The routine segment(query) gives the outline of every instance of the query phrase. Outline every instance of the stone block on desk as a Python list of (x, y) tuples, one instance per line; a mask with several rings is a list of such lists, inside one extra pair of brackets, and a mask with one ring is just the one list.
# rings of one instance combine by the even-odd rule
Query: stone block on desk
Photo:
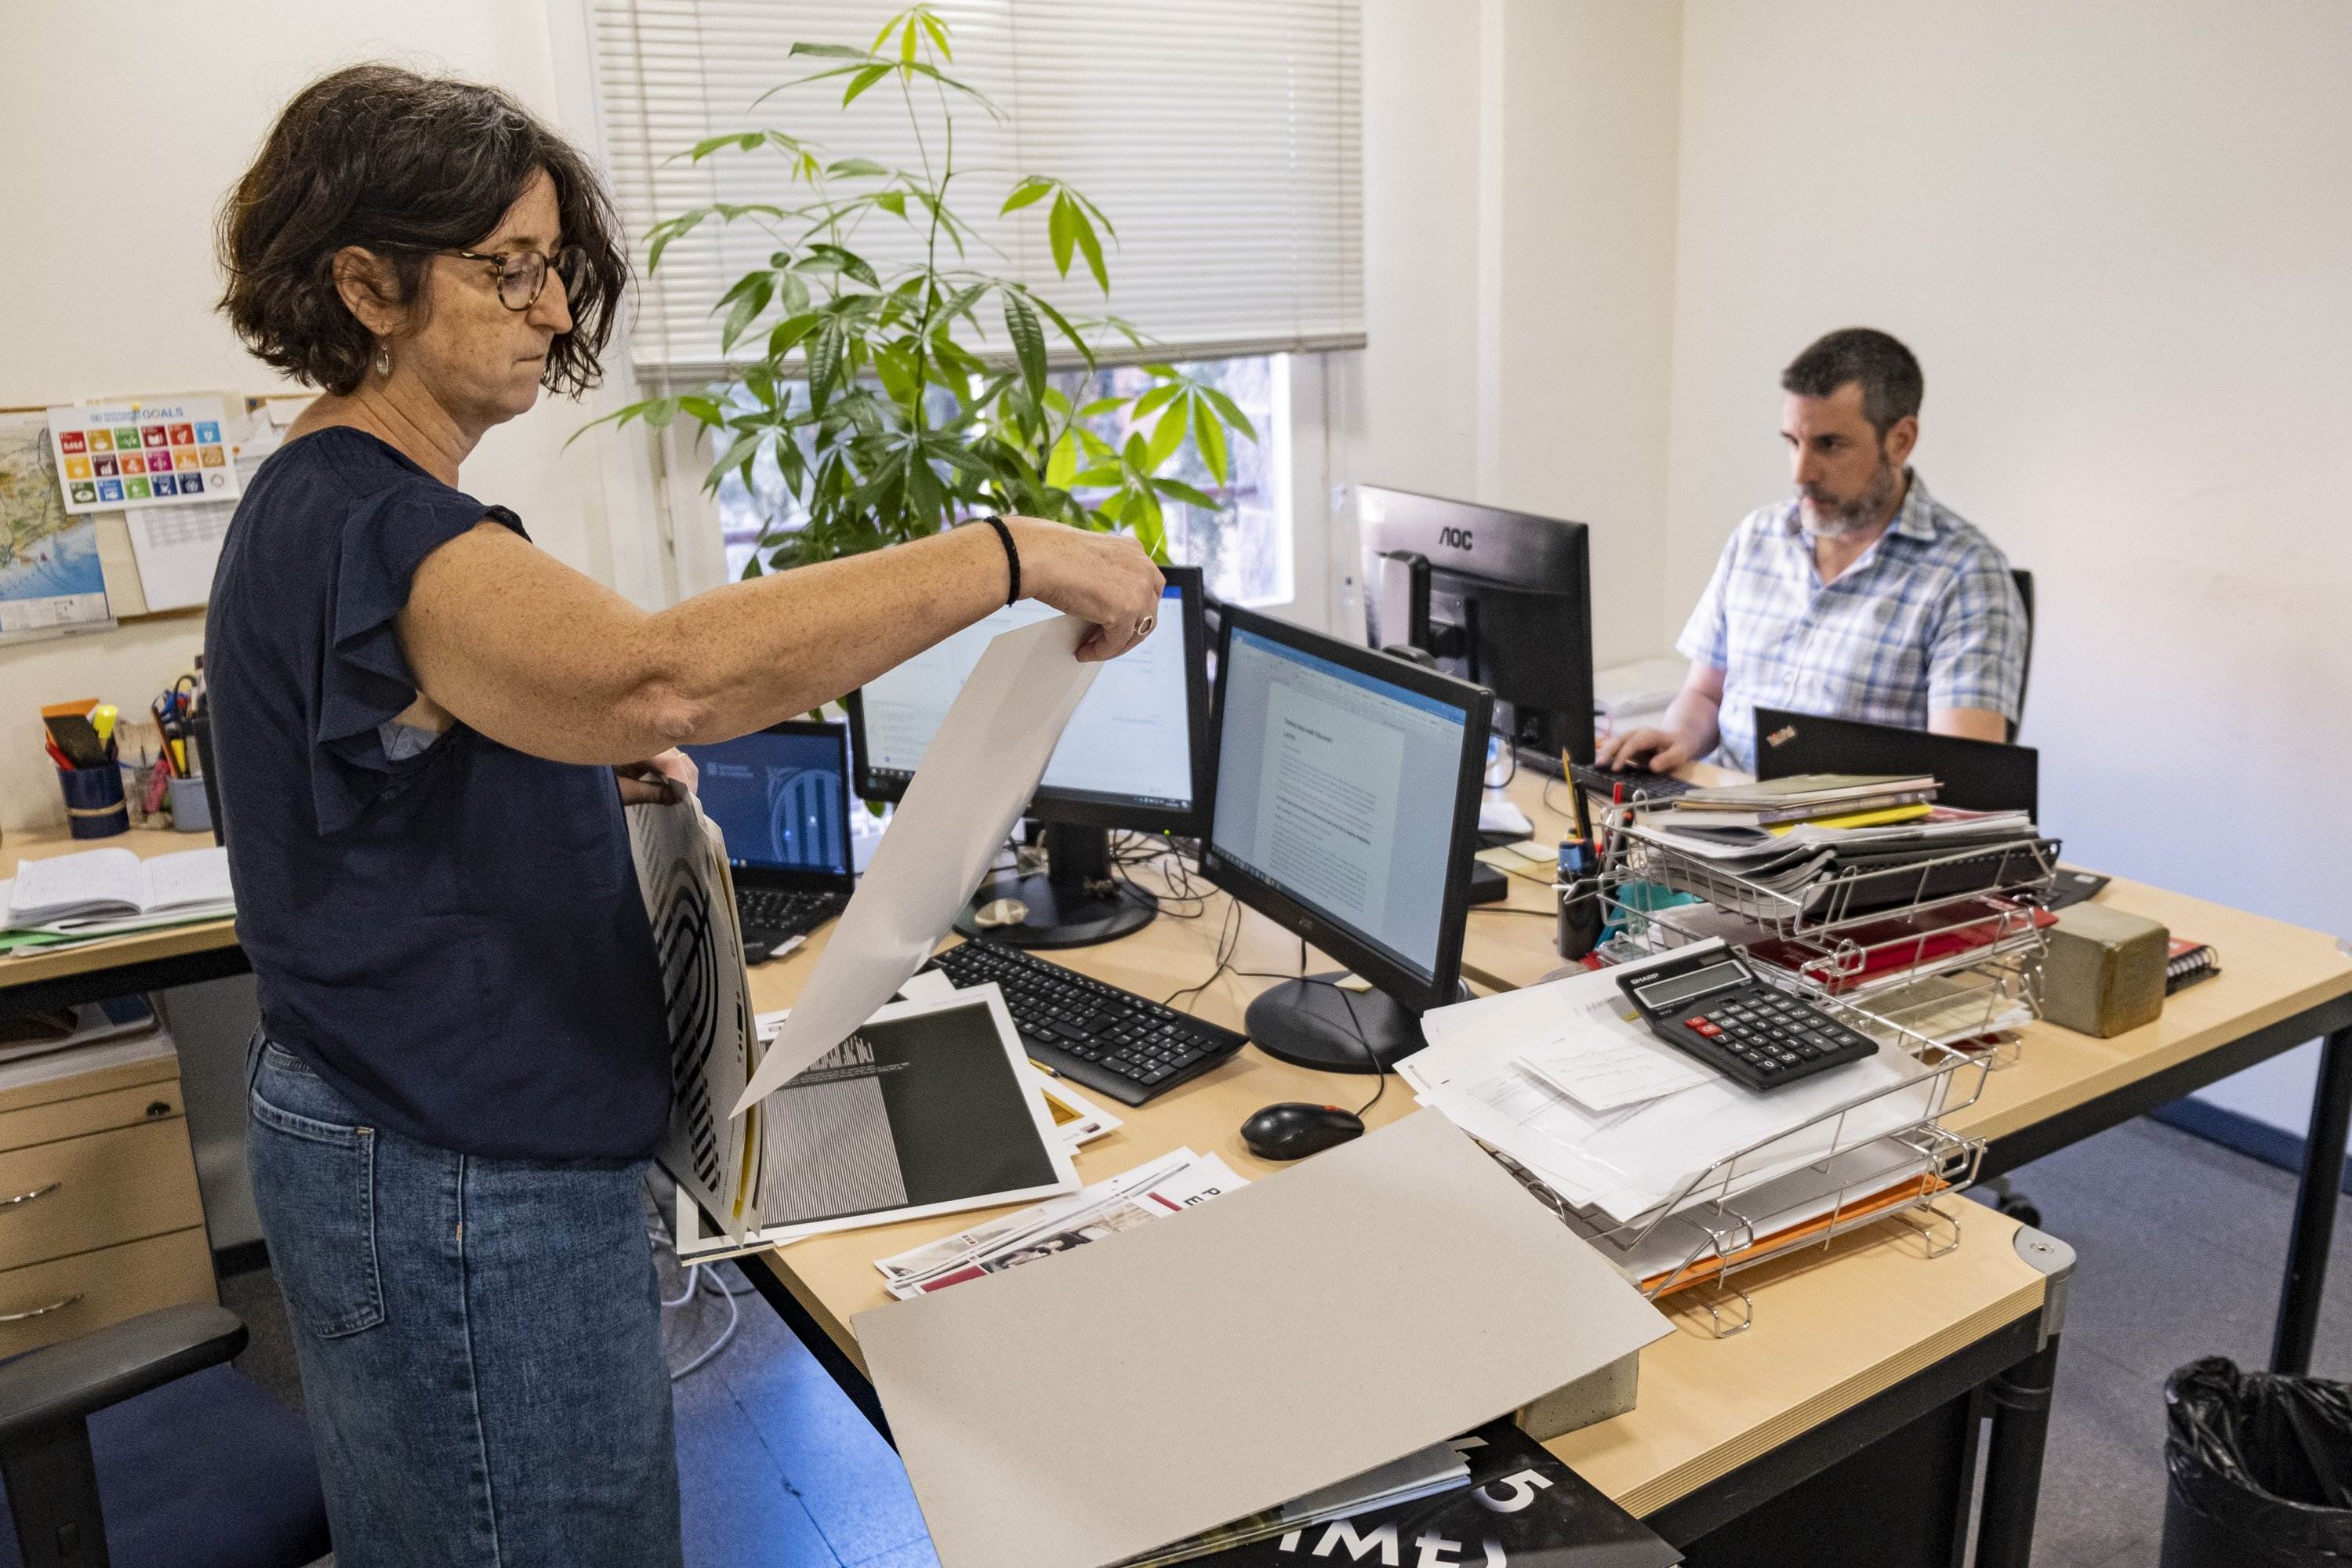
[(1640, 1352), (1635, 1351), (1522, 1407), (1515, 1415), (1516, 1424), (1533, 1439), (1542, 1442), (1631, 1411), (1636, 1406)]
[(2042, 1016), (2048, 1022), (2096, 1037), (2109, 1037), (2154, 1021), (2163, 1010), (2169, 934), (2166, 927), (2151, 920), (2102, 905), (2084, 903), (2065, 910), (2049, 932), (2042, 990)]

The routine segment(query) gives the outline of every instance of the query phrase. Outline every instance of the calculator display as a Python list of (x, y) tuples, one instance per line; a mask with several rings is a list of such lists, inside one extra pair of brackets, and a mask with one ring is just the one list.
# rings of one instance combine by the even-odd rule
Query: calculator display
[(1634, 991), (1643, 1007), (1655, 1011), (1664, 1011), (1692, 998), (1746, 983), (1749, 977), (1743, 965), (1727, 960), (1677, 977), (1646, 984), (1635, 983)]

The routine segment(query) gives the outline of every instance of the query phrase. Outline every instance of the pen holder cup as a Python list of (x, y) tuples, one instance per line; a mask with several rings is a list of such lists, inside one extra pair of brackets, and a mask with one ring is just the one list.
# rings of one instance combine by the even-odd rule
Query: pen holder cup
[(1599, 943), (1604, 921), (1603, 902), (1598, 879), (1585, 877), (1558, 889), (1557, 949), (1563, 959), (1574, 961), (1586, 957)]
[(110, 762), (102, 766), (74, 770), (58, 770), (71, 837), (96, 838), (126, 833), (130, 823), (119, 766)]
[(211, 831), (212, 820), (204, 780), (174, 776), (169, 780), (169, 805), (174, 830), (183, 833), (203, 833)]

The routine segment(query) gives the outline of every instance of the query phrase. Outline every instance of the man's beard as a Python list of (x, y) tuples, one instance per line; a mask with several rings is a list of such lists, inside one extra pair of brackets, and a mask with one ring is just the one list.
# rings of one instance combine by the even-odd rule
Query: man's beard
[(1818, 538), (1842, 538), (1875, 527), (1880, 517), (1889, 510), (1902, 483), (1901, 474), (1882, 457), (1878, 468), (1857, 499), (1833, 509), (1827, 509), (1808, 493), (1809, 531)]

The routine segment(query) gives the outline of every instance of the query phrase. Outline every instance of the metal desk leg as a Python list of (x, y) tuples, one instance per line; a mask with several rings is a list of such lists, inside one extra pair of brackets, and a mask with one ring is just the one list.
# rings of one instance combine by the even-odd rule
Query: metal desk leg
[(2352, 1030), (2339, 1030), (2325, 1038), (2271, 1361), (2273, 1372), (2307, 1376), (2318, 1322), (2346, 1152), (2347, 1125), (2352, 1125)]
[(2059, 1341), (2053, 1334), (2038, 1352), (1995, 1378), (1987, 1389), (1992, 1416), (1984, 1494), (1976, 1557), (1977, 1568), (2024, 1568), (2030, 1563)]

